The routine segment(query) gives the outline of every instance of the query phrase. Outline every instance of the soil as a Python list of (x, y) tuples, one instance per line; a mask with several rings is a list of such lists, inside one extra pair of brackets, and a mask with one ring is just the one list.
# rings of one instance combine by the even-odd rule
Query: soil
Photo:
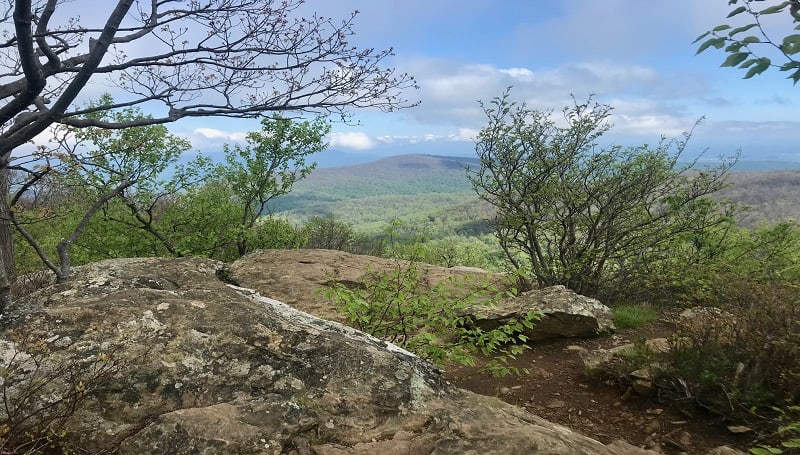
[(726, 427), (731, 423), (726, 423), (718, 416), (707, 414), (686, 415), (653, 397), (643, 397), (617, 383), (591, 378), (585, 374), (579, 351), (609, 348), (645, 339), (669, 336), (675, 328), (667, 321), (658, 321), (638, 328), (621, 330), (614, 334), (590, 339), (576, 339), (564, 338), (548, 340), (534, 344), (511, 364), (516, 367), (529, 369), (530, 375), (509, 375), (501, 379), (480, 372), (481, 361), (475, 367), (449, 366), (445, 369), (445, 377), (453, 384), (480, 394), (495, 396), (509, 403), (524, 407), (531, 412), (550, 421), (569, 427), (606, 444), (621, 439), (631, 444), (666, 454), (702, 454), (716, 447), (727, 445), (746, 452), (753, 443), (753, 434), (732, 434)]

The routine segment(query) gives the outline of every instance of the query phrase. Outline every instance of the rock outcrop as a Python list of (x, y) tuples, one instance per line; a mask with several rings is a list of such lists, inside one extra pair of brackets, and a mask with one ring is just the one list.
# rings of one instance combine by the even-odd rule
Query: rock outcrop
[[(261, 293), (296, 308), (323, 318), (344, 322), (343, 318), (330, 301), (319, 296), (324, 287), (334, 281), (344, 283), (358, 283), (367, 272), (390, 272), (404, 266), (404, 262), (364, 255), (357, 255), (340, 251), (315, 249), (313, 250), (263, 250), (248, 254), (231, 265), (229, 272), (230, 279), (241, 286), (254, 289)], [(422, 274), (421, 285), (433, 285), (454, 277), (473, 277), (476, 284), (489, 282), (498, 287), (502, 287), (505, 277), (501, 274), (492, 273), (473, 268), (449, 268), (420, 264)]]
[(524, 333), (530, 340), (539, 340), (555, 337), (587, 337), (614, 330), (613, 316), (610, 309), (595, 299), (579, 295), (559, 285), (525, 292), (514, 298), (506, 299), (491, 307), (474, 307), (471, 315), (476, 325), (486, 330), (494, 329), (512, 318), (519, 318), (531, 311), (539, 313), (541, 318), (532, 329)]
[(209, 454), (456, 454), (642, 454), (651, 453), (620, 442), (607, 446), (491, 397), (481, 396), (442, 384), (438, 370), (405, 351), (337, 323), (319, 319), (247, 289), (223, 282), (218, 275), (228, 275), (222, 264), (205, 259), (150, 259), (108, 260), (76, 269), (72, 282), (43, 289), (13, 305), (0, 319), (0, 358), (17, 365), (17, 375), (4, 384), (10, 394), (23, 393), (27, 378), (38, 375), (50, 378), (46, 394), (37, 398), (37, 407), (57, 402), (80, 386), (83, 399), (64, 425), (75, 447), (89, 450), (118, 449), (118, 453)]
[[(330, 281), (349, 282), (358, 282), (368, 270), (378, 272), (388, 272), (399, 266), (392, 260), (328, 250), (304, 250), (301, 255), (289, 250), (262, 250), (246, 256), (234, 263), (230, 269), (230, 278), (235, 282), (315, 315), (340, 322), (344, 320), (331, 303), (319, 297), (320, 292)], [(525, 333), (532, 341), (561, 336), (568, 337), (583, 337), (614, 330), (613, 319), (610, 309), (597, 300), (579, 295), (563, 286), (553, 286), (544, 289), (528, 291), (515, 298), (504, 300), (491, 307), (477, 306), (470, 309), (469, 314), (478, 326), (486, 330), (494, 329), (512, 318), (519, 318), (529, 311), (539, 312), (542, 317), (532, 331)], [(423, 265), (424, 279), (423, 284), (433, 285), (449, 278), (463, 276), (471, 277), (477, 287), (488, 282), (500, 290), (507, 285), (504, 275), (473, 268), (448, 268)]]

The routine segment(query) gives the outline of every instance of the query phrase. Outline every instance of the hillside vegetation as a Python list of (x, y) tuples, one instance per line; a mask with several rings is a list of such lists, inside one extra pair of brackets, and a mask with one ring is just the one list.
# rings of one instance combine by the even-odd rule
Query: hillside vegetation
[[(297, 183), (291, 193), (277, 201), (272, 207), (273, 211), (298, 223), (302, 223), (311, 217), (332, 214), (338, 219), (351, 223), (361, 233), (377, 233), (394, 219), (399, 218), (427, 232), (434, 237), (453, 234), (478, 235), (491, 232), (486, 222), (492, 215), (492, 208), (478, 198), (466, 176), (465, 167), (477, 165), (477, 160), (463, 157), (445, 157), (425, 155), (399, 155), (360, 165), (317, 169), (306, 179)], [(764, 222), (770, 223), (781, 220), (800, 221), (800, 170), (785, 171), (736, 171), (729, 174), (730, 186), (715, 195), (715, 199), (727, 199), (747, 207), (737, 218), (739, 225), (753, 228)]]

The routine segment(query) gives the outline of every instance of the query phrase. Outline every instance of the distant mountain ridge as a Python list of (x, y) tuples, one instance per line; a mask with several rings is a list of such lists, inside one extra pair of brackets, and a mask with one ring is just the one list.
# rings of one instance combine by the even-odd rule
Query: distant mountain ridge
[(466, 166), (477, 166), (479, 160), (472, 158), (426, 155), (397, 155), (370, 162), (354, 165), (315, 169), (307, 178), (295, 184), (290, 194), (280, 199), (273, 208), (277, 211), (295, 210), (310, 203), (321, 202), (330, 202), (369, 197), (384, 196), (414, 195), (432, 193), (471, 193), (473, 188), (466, 177)]
[[(340, 218), (358, 225), (370, 224), (372, 229), (388, 223), (395, 217), (413, 221), (472, 216), (484, 220), (491, 215), (487, 204), (478, 199), (466, 174), (466, 167), (478, 168), (478, 158), (412, 154), (392, 156), (361, 164), (316, 169), (306, 179), (296, 183), (291, 193), (278, 199), (272, 210), (302, 222), (310, 216), (332, 213)], [(778, 219), (800, 219), (800, 208), (796, 203), (800, 198), (800, 162), (793, 167), (789, 162), (761, 161), (740, 161), (729, 177), (734, 186), (721, 192), (717, 198), (733, 200), (751, 206), (751, 211), (742, 216), (742, 223), (753, 226), (759, 221), (774, 221)]]

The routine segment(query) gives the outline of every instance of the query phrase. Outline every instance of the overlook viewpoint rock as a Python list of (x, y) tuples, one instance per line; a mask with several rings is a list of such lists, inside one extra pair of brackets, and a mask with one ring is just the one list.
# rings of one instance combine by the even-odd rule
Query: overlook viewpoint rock
[[(244, 286), (245, 274), (259, 276), (257, 255), (227, 269), (224, 264), (206, 259), (188, 258), (174, 259), (156, 258), (108, 260), (77, 268), (71, 282), (45, 287), (16, 302), (0, 318), (0, 361), (17, 366), (18, 375), (4, 384), (12, 404), (34, 377), (50, 377), (44, 393), (27, 406), (34, 411), (50, 404), (52, 410), (79, 385), (85, 392), (73, 416), (64, 423), (73, 447), (89, 450), (117, 450), (121, 454), (344, 454), (567, 454), (632, 455), (653, 453), (619, 441), (605, 445), (491, 397), (482, 396), (450, 386), (442, 380), (438, 370), (409, 353), (343, 325), (315, 317), (272, 299), (262, 282), (262, 295)], [(222, 279), (233, 276), (240, 286)]]

